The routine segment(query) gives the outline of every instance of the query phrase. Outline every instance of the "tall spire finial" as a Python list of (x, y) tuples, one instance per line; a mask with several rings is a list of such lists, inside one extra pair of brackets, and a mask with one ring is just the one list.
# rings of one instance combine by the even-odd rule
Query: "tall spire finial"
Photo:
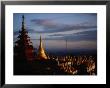
[(42, 43), (41, 34), (40, 37), (40, 46), (42, 49)]
[(22, 29), (26, 29), (24, 27), (24, 15), (22, 15)]

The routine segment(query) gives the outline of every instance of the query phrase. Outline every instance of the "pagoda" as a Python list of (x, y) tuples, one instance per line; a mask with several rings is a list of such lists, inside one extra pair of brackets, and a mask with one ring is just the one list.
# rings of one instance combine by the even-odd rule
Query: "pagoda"
[(23, 59), (29, 60), (33, 60), (34, 56), (34, 49), (31, 41), (29, 35), (28, 37), (28, 33), (25, 27), (24, 18), (24, 14), (22, 17), (22, 24), (21, 31), (19, 31), (19, 36), (17, 37), (17, 41), (15, 42), (14, 51), (14, 56), (20, 60), (20, 59), (24, 60)]
[(45, 53), (45, 51), (43, 47), (41, 36), (40, 37), (40, 43), (37, 55), (37, 59), (44, 60), (48, 59)]

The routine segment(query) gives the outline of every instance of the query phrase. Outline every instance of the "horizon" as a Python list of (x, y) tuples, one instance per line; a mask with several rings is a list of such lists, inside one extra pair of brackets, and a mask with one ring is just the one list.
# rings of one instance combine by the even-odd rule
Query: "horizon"
[(95, 50), (97, 50), (97, 14), (95, 13), (14, 13), (13, 18), (14, 24), (13, 22), (14, 34), (14, 42), (16, 41), (17, 37), (19, 34), (19, 30), (21, 30), (22, 16), (23, 14), (25, 17), (25, 26), (29, 36), (33, 44), (34, 48), (38, 48), (39, 44), (39, 39), (41, 34), (42, 35), (42, 39), (44, 47), (47, 50), (57, 50), (61, 51), (62, 50), (66, 50), (66, 40), (67, 42), (67, 49), (71, 51), (72, 50), (76, 50), (74, 51), (81, 50), (87, 50), (87, 53), (90, 49), (90, 51)]

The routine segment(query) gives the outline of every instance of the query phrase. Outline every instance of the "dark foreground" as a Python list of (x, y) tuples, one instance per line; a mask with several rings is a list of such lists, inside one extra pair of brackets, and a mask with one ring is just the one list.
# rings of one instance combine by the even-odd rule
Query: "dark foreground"
[(80, 57), (82, 56), (76, 57), (67, 56), (63, 57), (52, 57), (52, 56), (47, 60), (42, 60), (36, 59), (31, 61), (27, 61), (26, 58), (22, 58), (18, 57), (14, 58), (14, 75), (97, 75), (97, 65), (96, 56), (94, 57), (90, 56), (86, 57), (87, 56)]

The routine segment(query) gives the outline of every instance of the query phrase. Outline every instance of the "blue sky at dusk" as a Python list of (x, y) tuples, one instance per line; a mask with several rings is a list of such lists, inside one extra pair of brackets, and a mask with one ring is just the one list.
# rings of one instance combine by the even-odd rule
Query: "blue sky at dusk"
[(65, 49), (66, 43), (65, 41), (67, 41), (68, 46), (67, 44), (68, 49), (74, 50), (81, 49), (92, 50), (96, 50), (97, 48), (97, 14), (95, 13), (14, 13), (13, 18), (14, 37), (14, 41), (16, 41), (19, 34), (19, 30), (21, 30), (22, 20), (22, 15), (26, 16), (25, 17), (25, 26), (28, 32), (29, 36), (31, 39), (35, 48), (38, 48), (39, 44), (39, 40), (41, 34), (42, 35), (43, 41), (43, 43), (45, 47), (45, 49)]

